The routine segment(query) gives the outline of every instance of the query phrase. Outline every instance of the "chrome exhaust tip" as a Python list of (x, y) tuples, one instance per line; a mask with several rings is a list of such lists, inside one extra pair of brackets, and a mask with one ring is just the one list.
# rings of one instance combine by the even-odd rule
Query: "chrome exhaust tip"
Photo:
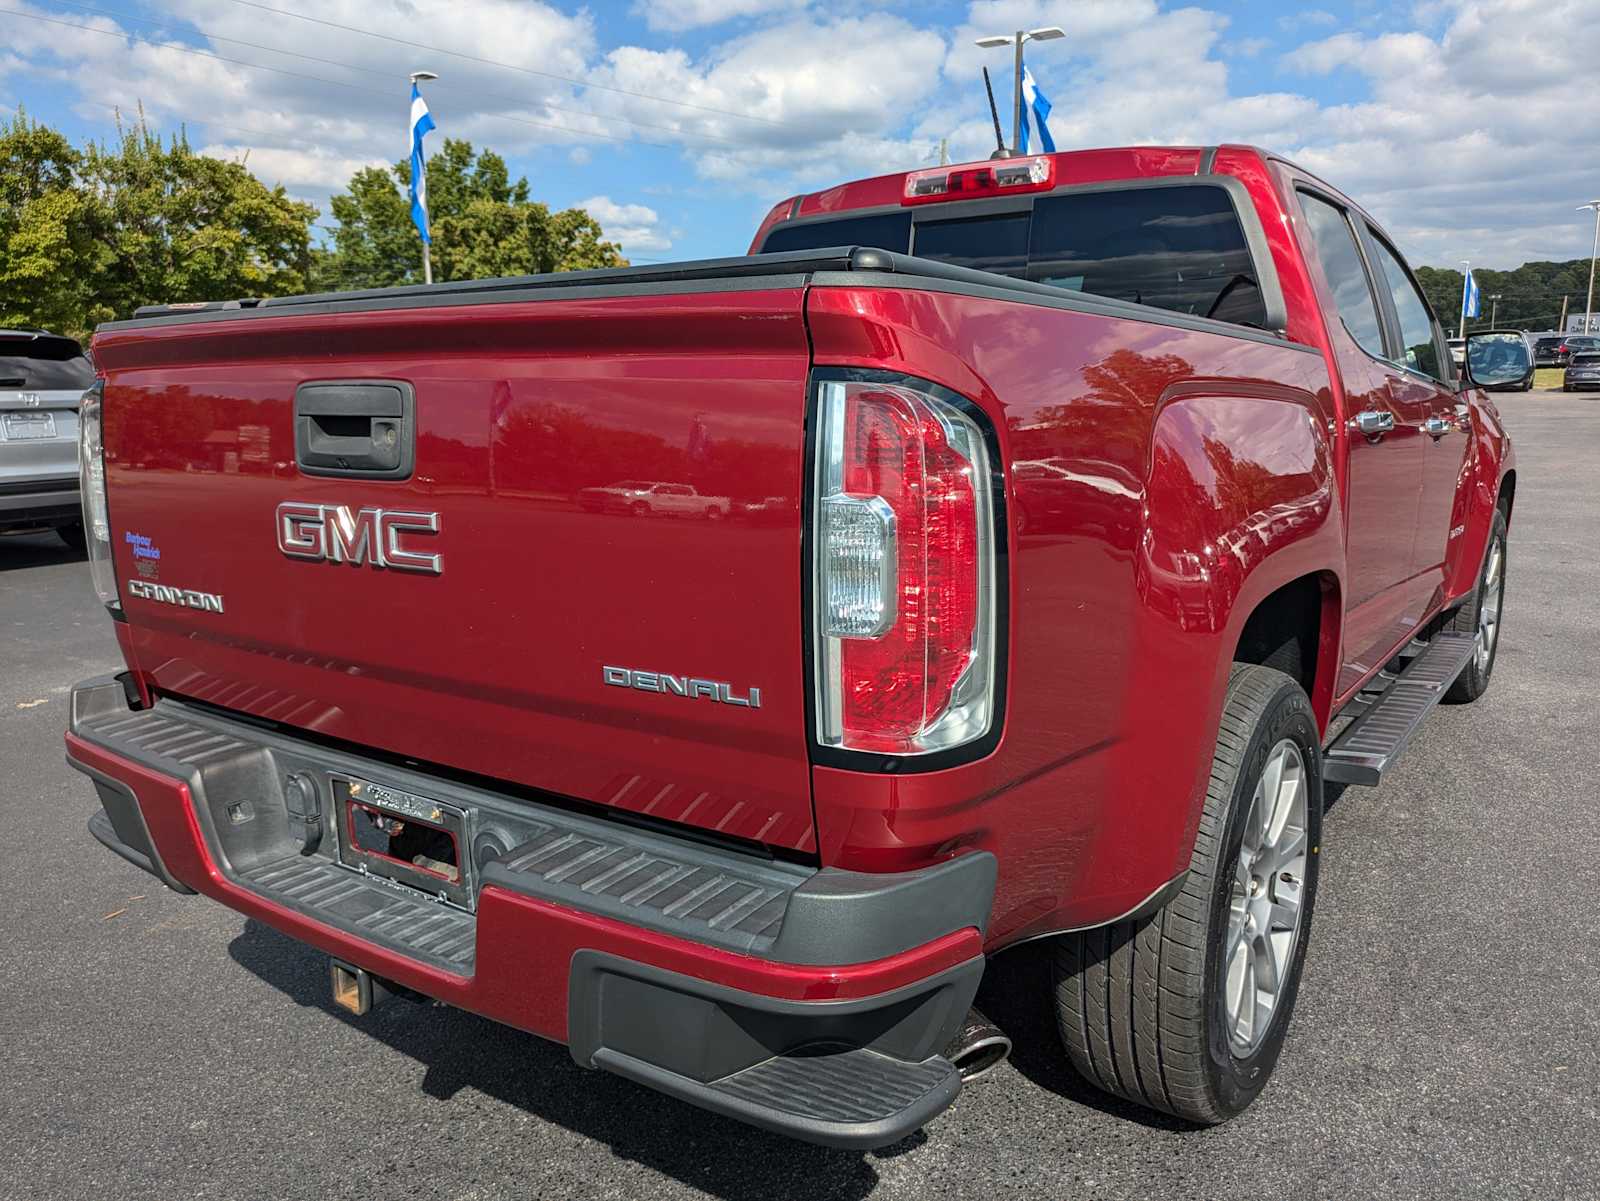
[(970, 1084), (991, 1074), (1008, 1058), (1012, 1049), (1012, 1042), (1004, 1033), (976, 1009), (972, 1009), (943, 1053), (944, 1057), (956, 1067), (963, 1082)]

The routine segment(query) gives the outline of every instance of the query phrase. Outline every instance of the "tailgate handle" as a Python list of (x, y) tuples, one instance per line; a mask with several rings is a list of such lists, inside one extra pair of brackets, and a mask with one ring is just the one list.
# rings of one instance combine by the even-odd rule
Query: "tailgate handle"
[(415, 401), (413, 387), (404, 381), (356, 380), (310, 382), (297, 387), (294, 400), (296, 462), (306, 474), (378, 479), (406, 479), (413, 470), (415, 443)]

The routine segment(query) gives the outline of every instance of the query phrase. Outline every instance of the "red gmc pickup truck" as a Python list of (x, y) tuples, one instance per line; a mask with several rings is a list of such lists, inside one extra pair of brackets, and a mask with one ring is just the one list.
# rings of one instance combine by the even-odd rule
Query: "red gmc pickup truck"
[[(565, 1043), (577, 1061), (765, 1128), (835, 1146), (882, 1146), (918, 1129), (1009, 1047), (970, 1007), (989, 954), (1048, 936), (1064, 1054), (1102, 1089), (1199, 1123), (1237, 1115), (1267, 1083), (1291, 1018), (1316, 896), (1325, 786), (1376, 783), (1437, 700), (1480, 696), (1495, 664), (1516, 473), (1488, 386), (1528, 366), (1470, 348), (1461, 370), (1395, 244), (1358, 205), (1305, 170), (1251, 147), (1086, 150), (888, 175), (782, 201), (741, 259), (146, 310), (97, 332), (98, 382), (82, 403), (82, 487), (95, 577), (128, 668), (75, 689), (66, 754), (97, 788), (96, 838), (176, 891), (202, 893), (329, 954), (334, 1000), (358, 1014), (391, 994), (427, 996)], [(592, 503), (664, 484), (700, 504)]]

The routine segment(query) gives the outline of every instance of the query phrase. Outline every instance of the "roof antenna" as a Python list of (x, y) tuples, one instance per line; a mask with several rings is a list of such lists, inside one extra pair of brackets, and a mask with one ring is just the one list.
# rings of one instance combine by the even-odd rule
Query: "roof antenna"
[(988, 70), (985, 65), (982, 70), (996, 137), (997, 149), (989, 158), (993, 159), (1002, 159), (1011, 157), (1004, 143), (996, 102)]

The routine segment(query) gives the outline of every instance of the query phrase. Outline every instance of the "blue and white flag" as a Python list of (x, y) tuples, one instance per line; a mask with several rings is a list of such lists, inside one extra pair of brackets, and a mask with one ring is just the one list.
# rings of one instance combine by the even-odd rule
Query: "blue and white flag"
[(410, 186), (411, 216), (424, 244), (431, 243), (428, 220), (423, 137), (436, 126), (417, 85), (413, 82), (411, 101), (411, 133)]
[(1047, 119), (1052, 110), (1052, 105), (1038, 88), (1030, 70), (1024, 67), (1022, 85), (1022, 92), (1024, 108), (1023, 118), (1020, 124), (1021, 140), (1020, 153), (1028, 154), (1030, 115), (1032, 123), (1036, 125), (1041, 149), (1047, 153), (1056, 153), (1056, 146), (1047, 126)]
[(1470, 268), (1464, 278), (1463, 313), (1465, 317), (1474, 318), (1480, 315), (1479, 288)]

